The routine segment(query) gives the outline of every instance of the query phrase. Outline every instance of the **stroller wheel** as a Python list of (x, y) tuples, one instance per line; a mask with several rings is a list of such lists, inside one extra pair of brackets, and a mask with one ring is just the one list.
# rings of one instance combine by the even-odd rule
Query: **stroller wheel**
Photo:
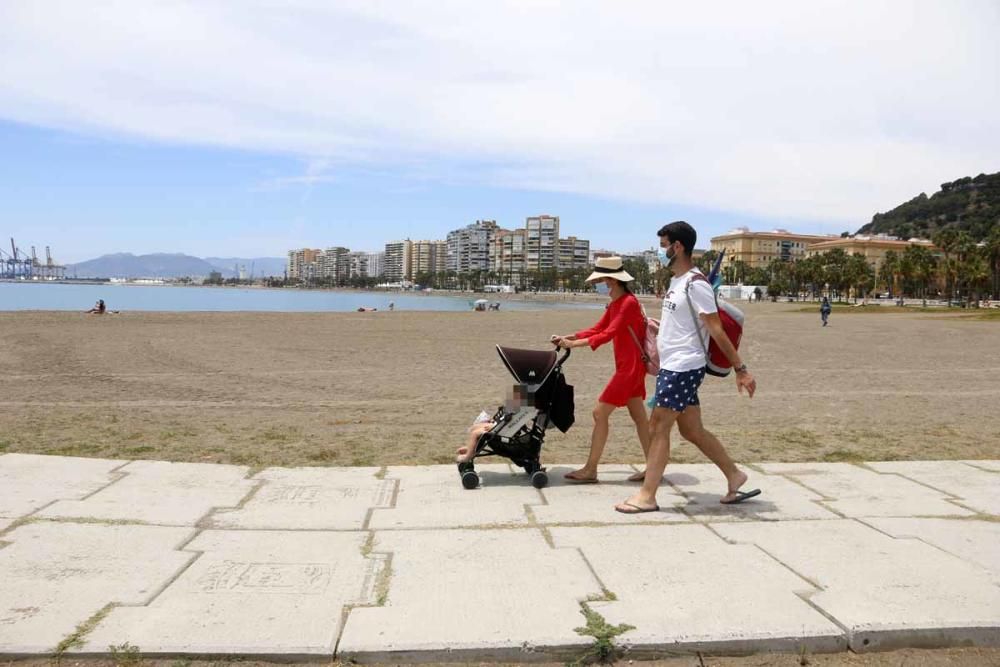
[(546, 471), (538, 470), (531, 475), (531, 482), (534, 488), (540, 489), (548, 485), (548, 477)]
[(473, 471), (467, 471), (462, 474), (461, 480), (463, 487), (470, 490), (478, 487), (480, 481), (477, 473)]

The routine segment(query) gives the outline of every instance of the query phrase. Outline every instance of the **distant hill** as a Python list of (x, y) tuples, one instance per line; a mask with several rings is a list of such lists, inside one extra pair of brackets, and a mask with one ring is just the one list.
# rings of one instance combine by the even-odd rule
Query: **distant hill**
[(949, 227), (968, 232), (974, 240), (979, 241), (985, 238), (993, 227), (1000, 225), (1000, 172), (993, 174), (962, 178), (953, 182), (942, 184), (940, 191), (929, 197), (924, 193), (888, 212), (875, 214), (872, 221), (859, 229), (858, 234), (884, 233), (906, 239), (912, 237), (931, 238), (938, 230)]
[(136, 255), (129, 253), (118, 253), (101, 256), (97, 258), (68, 266), (66, 274), (73, 277), (88, 278), (172, 278), (189, 277), (193, 278), (206, 277), (213, 272), (219, 272), (226, 278), (236, 277), (236, 266), (244, 267), (248, 276), (252, 268), (254, 276), (282, 276), (285, 268), (285, 260), (278, 258), (208, 258), (204, 259), (179, 253), (160, 253), (141, 255)]
[(226, 277), (235, 277), (234, 267), (238, 265), (246, 270), (248, 277), (252, 271), (254, 277), (283, 276), (287, 265), (287, 259), (278, 257), (264, 257), (248, 258), (230, 257), (226, 258), (212, 257), (205, 257), (205, 261), (214, 266)]

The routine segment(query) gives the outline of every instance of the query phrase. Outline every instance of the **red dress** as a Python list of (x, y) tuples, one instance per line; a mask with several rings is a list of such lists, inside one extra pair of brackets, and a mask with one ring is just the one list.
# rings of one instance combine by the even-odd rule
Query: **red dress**
[(629, 326), (641, 342), (645, 332), (645, 320), (637, 298), (631, 294), (626, 294), (611, 303), (600, 320), (594, 327), (575, 333), (577, 339), (587, 339), (591, 348), (595, 350), (610, 340), (614, 342), (615, 372), (599, 398), (599, 401), (619, 407), (625, 406), (630, 399), (636, 397), (645, 399), (646, 395), (645, 378), (646, 372), (639, 347), (628, 331)]

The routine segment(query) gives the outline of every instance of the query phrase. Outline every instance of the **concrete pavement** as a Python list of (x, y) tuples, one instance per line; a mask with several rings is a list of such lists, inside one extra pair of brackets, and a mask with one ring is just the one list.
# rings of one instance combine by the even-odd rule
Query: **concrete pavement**
[(718, 504), (724, 481), (711, 464), (670, 466), (657, 513), (625, 517), (610, 508), (631, 493), (630, 466), (604, 466), (599, 485), (566, 485), (561, 476), (570, 466), (549, 466), (551, 486), (539, 491), (504, 464), (479, 466), (482, 488), (464, 491), (454, 466), (250, 470), (240, 466), (86, 459), (0, 454), (0, 657), (52, 654), (106, 656), (113, 647), (134, 647), (148, 656), (241, 656), (265, 659), (348, 659), (360, 662), (419, 661), (550, 661), (581, 657), (600, 635), (636, 658), (691, 652), (833, 651), (1000, 644), (1000, 461), (762, 464), (747, 467), (762, 496), (735, 507)]

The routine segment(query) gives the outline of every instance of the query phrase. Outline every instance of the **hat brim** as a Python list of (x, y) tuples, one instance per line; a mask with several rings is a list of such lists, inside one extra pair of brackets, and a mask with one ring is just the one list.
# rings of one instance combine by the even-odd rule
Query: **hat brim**
[(635, 279), (625, 271), (622, 270), (615, 273), (594, 272), (584, 281), (588, 283), (604, 278), (613, 278), (622, 282), (630, 282)]

